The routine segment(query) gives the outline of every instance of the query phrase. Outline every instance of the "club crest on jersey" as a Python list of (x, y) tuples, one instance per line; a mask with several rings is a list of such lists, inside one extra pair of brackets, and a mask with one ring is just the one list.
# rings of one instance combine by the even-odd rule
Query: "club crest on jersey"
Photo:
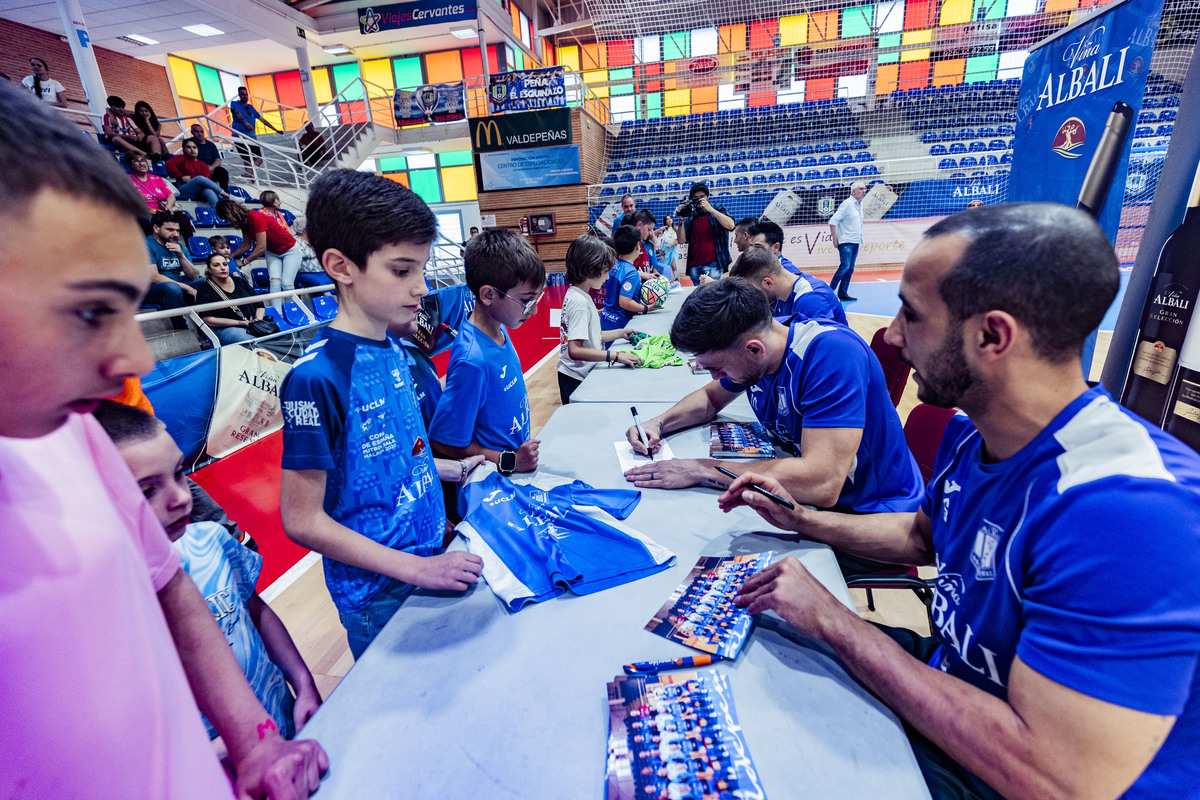
[(426, 444), (423, 437), (417, 437), (412, 448), (412, 456), (417, 456), (426, 450)]
[(633, 283), (628, 281), (623, 284), (623, 289), (627, 291), (631, 290), (633, 285), (631, 284)]
[(788, 409), (785, 392), (781, 387), (777, 392), (777, 406), (779, 414), (786, 414)]
[(1086, 130), (1083, 122), (1078, 117), (1071, 117), (1062, 123), (1052, 142), (1051, 148), (1054, 153), (1065, 158), (1072, 159), (1079, 157), (1083, 154), (1075, 151), (1086, 143)]
[(977, 532), (971, 555), (971, 563), (975, 566), (977, 580), (993, 580), (996, 576), (996, 555), (1003, 530), (1000, 526), (985, 519)]

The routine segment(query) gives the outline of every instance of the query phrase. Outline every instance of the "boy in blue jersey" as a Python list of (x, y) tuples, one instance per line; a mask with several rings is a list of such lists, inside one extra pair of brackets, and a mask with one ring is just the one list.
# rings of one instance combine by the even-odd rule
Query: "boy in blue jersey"
[(1120, 287), (1118, 261), (1102, 229), (1085, 213), (1055, 204), (1023, 203), (976, 208), (948, 217), (929, 229), (905, 266), (900, 288), (902, 307), (886, 335), (913, 367), (922, 401), (965, 411), (948, 424), (922, 507), (914, 513), (851, 516), (761, 504), (744, 488), (747, 481), (783, 491), (769, 476), (743, 475), (720, 500), (725, 508), (747, 503), (774, 524), (858, 554), (908, 564), (938, 566), (931, 610), (935, 639), (873, 626), (843, 607), (792, 558), (774, 565), (748, 580), (737, 603), (754, 613), (773, 608), (794, 627), (828, 644), (861, 682), (902, 717), (933, 797), (1055, 797), (1200, 798), (1200, 530), (1200, 455), (1117, 404), (1102, 387), (1088, 388), (1080, 362), (1085, 339), (1100, 323)]
[(842, 305), (827, 284), (811, 275), (794, 275), (783, 268), (779, 259), (765, 244), (754, 242), (747, 248), (733, 265), (730, 272), (731, 276), (743, 278), (761, 289), (771, 303), (771, 314), (777, 318), (798, 315), (801, 320), (824, 319), (847, 325), (847, 320)]
[(600, 312), (602, 332), (624, 329), (635, 313), (648, 313), (653, 309), (640, 300), (643, 277), (633, 263), (641, 247), (641, 236), (633, 225), (621, 225), (613, 233), (612, 238), (618, 259), (605, 284), (605, 308)]
[[(144, 410), (105, 399), (93, 414), (117, 447), (157, 518), (180, 555), (182, 567), (204, 595), (252, 689), (285, 738), (292, 738), (322, 703), (312, 675), (281, 620), (254, 590), (263, 562), (262, 556), (234, 540), (221, 525), (211, 522), (189, 523), (194, 498), (183, 470), (183, 455), (162, 422)], [(219, 736), (215, 728), (205, 719), (210, 739)]]
[(436, 231), (436, 219), (422, 200), (403, 186), (368, 173), (337, 169), (322, 175), (311, 187), (307, 212), (309, 242), (337, 287), (339, 303), (336, 319), (318, 333), (279, 388), (284, 417), (284, 445), (280, 508), (285, 532), (294, 542), (324, 555), (325, 580), (347, 633), (352, 654), (358, 658), (414, 588), (463, 591), (482, 574), (480, 558), (461, 551), (444, 552), (445, 512), (438, 480), (461, 481), (480, 459), (435, 462), (416, 400), (404, 350), (387, 328), (411, 322), (428, 290), (423, 272)]
[(494, 463), (502, 474), (536, 471), (540, 441), (532, 438), (528, 398), (520, 361), (508, 333), (535, 314), (546, 283), (545, 268), (539, 256), (516, 231), (491, 227), (470, 240), (465, 247), (464, 265), (467, 285), (475, 298), (475, 307), (452, 346), (445, 388), (429, 431), (436, 450), (458, 458), (481, 456)]
[[(710, 371), (714, 380), (662, 413), (643, 422), (651, 450), (659, 450), (664, 434), (710, 421), (744, 391), (758, 419), (794, 455), (747, 464), (706, 459), (680, 459), (654, 462), (628, 470), (626, 478), (642, 488), (681, 488), (700, 484), (725, 489), (729, 482), (714, 468), (719, 465), (738, 473), (751, 470), (776, 477), (801, 503), (853, 512), (912, 511), (920, 504), (921, 486), (917, 466), (906, 445), (901, 423), (888, 395), (882, 369), (866, 343), (849, 328), (824, 320), (799, 320), (788, 326), (776, 321), (762, 292), (743, 278), (730, 277), (696, 289), (683, 304), (671, 328), (671, 341), (678, 350), (694, 353), (698, 365)], [(626, 435), (637, 452), (646, 452), (634, 425)]]

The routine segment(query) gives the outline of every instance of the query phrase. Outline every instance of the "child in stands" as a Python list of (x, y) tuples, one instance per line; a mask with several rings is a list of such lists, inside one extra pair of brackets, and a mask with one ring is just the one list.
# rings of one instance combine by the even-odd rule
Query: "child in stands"
[[(182, 566), (204, 595), (250, 685), (284, 737), (291, 739), (322, 703), (312, 676), (281, 620), (254, 590), (262, 565), (262, 557), (229, 536), (225, 528), (213, 522), (190, 523), (193, 498), (183, 467), (183, 455), (161, 421), (143, 410), (109, 400), (101, 401), (94, 415), (117, 448), (157, 518), (182, 558)], [(205, 718), (210, 739), (219, 734)]]
[(338, 312), (333, 322), (321, 329), (280, 386), (284, 425), (281, 513), (286, 534), (300, 545), (324, 555), (325, 580), (347, 633), (352, 654), (358, 658), (414, 588), (461, 591), (468, 589), (482, 573), (482, 559), (462, 551), (444, 552), (445, 512), (438, 479), (461, 482), (482, 459), (434, 460), (417, 404), (403, 348), (388, 332), (389, 325), (406, 325), (417, 313), (428, 290), (423, 273), (436, 232), (436, 219), (426, 204), (406, 187), (376, 175), (350, 170), (335, 170), (322, 175), (310, 188), (307, 215), (309, 240), (338, 291)]
[(618, 258), (617, 264), (609, 276), (605, 285), (606, 302), (604, 310), (600, 314), (602, 331), (623, 330), (635, 313), (649, 313), (651, 307), (641, 301), (642, 278), (633, 262), (641, 247), (641, 235), (633, 225), (622, 225), (615, 230), (612, 237)]
[(238, 275), (239, 273), (237, 261), (230, 256), (232, 251), (230, 241), (225, 236), (219, 235), (213, 235), (208, 238), (209, 247), (213, 254), (224, 256), (228, 261), (231, 274)]
[(540, 258), (518, 233), (505, 228), (490, 228), (466, 242), (464, 264), (467, 285), (475, 298), (475, 307), (452, 346), (445, 388), (429, 432), (437, 450), (455, 457), (482, 455), (495, 464), (502, 474), (536, 471), (539, 441), (532, 438), (528, 398), (519, 358), (506, 330), (517, 328), (535, 313), (546, 283), (545, 268)]
[(565, 405), (591, 369), (601, 361), (635, 366), (642, 363), (638, 355), (625, 351), (611, 352), (604, 345), (618, 339), (630, 339), (634, 331), (628, 328), (602, 332), (600, 318), (588, 292), (604, 284), (615, 262), (615, 252), (598, 237), (580, 236), (571, 243), (566, 254), (566, 277), (569, 287), (564, 298), (560, 324), (561, 340), (557, 371), (561, 402)]

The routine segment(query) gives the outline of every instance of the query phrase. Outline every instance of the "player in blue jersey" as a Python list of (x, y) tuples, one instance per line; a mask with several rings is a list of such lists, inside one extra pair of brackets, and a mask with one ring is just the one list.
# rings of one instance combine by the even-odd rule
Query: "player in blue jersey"
[(279, 388), (284, 418), (284, 449), (280, 507), (285, 533), (300, 545), (323, 554), (326, 582), (347, 633), (352, 654), (357, 659), (415, 587), (464, 591), (480, 576), (481, 558), (461, 551), (444, 552), (445, 512), (438, 480), (461, 481), (481, 459), (435, 462), (414, 393), (404, 348), (388, 331), (390, 325), (405, 325), (419, 312), (421, 300), (428, 292), (423, 272), (436, 231), (436, 218), (420, 198), (400, 185), (369, 173), (340, 169), (322, 175), (311, 187), (307, 211), (309, 241), (338, 290), (339, 310), (333, 322), (318, 333)]
[(782, 254), (782, 247), (784, 235), (782, 228), (773, 221), (766, 219), (760, 219), (751, 223), (746, 232), (746, 246), (757, 243), (764, 245), (778, 257), (784, 269), (794, 275), (805, 275), (795, 264)]
[(613, 233), (612, 239), (618, 258), (605, 284), (605, 307), (600, 313), (602, 331), (620, 330), (625, 328), (634, 314), (651, 312), (652, 308), (641, 300), (642, 275), (633, 263), (641, 247), (641, 239), (638, 231), (633, 225), (621, 225)]
[[(698, 288), (685, 300), (671, 328), (671, 340), (678, 350), (694, 353), (698, 364), (711, 372), (714, 380), (662, 413), (643, 422), (650, 448), (656, 451), (664, 434), (708, 422), (744, 391), (758, 419), (793, 455), (753, 463), (754, 471), (776, 477), (802, 503), (853, 512), (914, 511), (922, 498), (919, 472), (905, 442), (900, 420), (889, 398), (880, 365), (864, 341), (849, 328), (824, 320), (797, 321), (789, 327), (773, 319), (764, 293), (743, 278), (730, 277)], [(751, 468), (747, 463), (706, 459), (655, 461), (629, 470), (625, 478), (644, 488), (679, 488), (698, 485), (727, 489), (728, 481), (714, 468), (720, 465), (739, 474)], [(646, 450), (634, 425), (626, 435), (637, 452)]]
[(938, 568), (932, 606), (935, 640), (873, 626), (845, 608), (791, 558), (748, 579), (738, 602), (753, 614), (772, 608), (795, 627), (827, 643), (856, 677), (903, 718), (934, 797), (1055, 797), (1200, 798), (1200, 457), (1183, 444), (1119, 406), (1102, 387), (1088, 388), (1080, 365), (1084, 340), (1100, 323), (1119, 288), (1118, 265), (1112, 247), (1091, 217), (1062, 205), (1022, 203), (970, 209), (931, 226), (905, 266), (900, 288), (902, 307), (887, 334), (913, 368), (922, 401), (965, 411), (948, 425), (922, 507), (914, 513), (849, 516), (760, 504), (743, 486), (749, 480), (784, 492), (770, 476), (743, 475), (720, 500), (725, 508), (748, 503), (775, 524), (861, 555)]
[(782, 254), (783, 232), (779, 225), (769, 220), (759, 220), (748, 231), (748, 243), (764, 245), (778, 258), (783, 269), (788, 274), (784, 277), (790, 285), (790, 293), (781, 298), (778, 304), (772, 303), (777, 308), (776, 317), (793, 313), (803, 313), (810, 317), (823, 316), (844, 324), (848, 324), (843, 307), (829, 284), (801, 270)]
[(752, 242), (733, 265), (730, 272), (731, 276), (743, 278), (761, 289), (771, 303), (771, 314), (777, 318), (797, 316), (802, 320), (817, 319), (826, 319), (846, 325), (847, 321), (843, 307), (827, 284), (811, 275), (794, 275), (783, 268), (778, 257), (764, 244)]
[(467, 284), (475, 299), (475, 307), (452, 346), (445, 388), (429, 430), (437, 451), (459, 458), (482, 456), (496, 465), (500, 473), (531, 472), (537, 469), (539, 441), (532, 438), (528, 398), (520, 361), (508, 333), (535, 314), (547, 280), (542, 260), (519, 234), (506, 228), (489, 228), (466, 244), (464, 263)]

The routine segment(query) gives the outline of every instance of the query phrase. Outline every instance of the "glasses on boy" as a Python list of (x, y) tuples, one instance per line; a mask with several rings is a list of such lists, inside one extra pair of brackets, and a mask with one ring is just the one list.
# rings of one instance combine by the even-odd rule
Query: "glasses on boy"
[[(531, 300), (523, 304), (523, 313), (530, 313), (535, 307), (543, 297), (546, 291), (542, 290)], [(494, 289), (500, 294), (506, 298), (511, 299), (518, 303), (523, 303), (520, 299), (511, 296), (499, 289)]]

